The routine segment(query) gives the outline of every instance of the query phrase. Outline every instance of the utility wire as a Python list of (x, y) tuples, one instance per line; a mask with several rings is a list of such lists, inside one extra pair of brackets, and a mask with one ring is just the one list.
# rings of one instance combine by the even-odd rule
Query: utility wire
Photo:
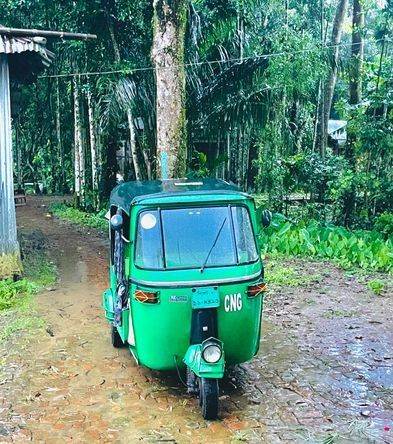
[[(152, 71), (160, 69), (172, 69), (177, 66), (192, 67), (206, 65), (224, 64), (229, 63), (243, 62), (248, 60), (263, 59), (261, 58), (269, 59), (275, 57), (290, 56), (296, 54), (315, 52), (321, 50), (326, 50), (337, 47), (349, 47), (359, 45), (359, 43), (354, 43), (345, 43), (334, 45), (325, 45), (320, 48), (314, 48), (316, 47), (290, 52), (281, 52), (238, 58), (233, 58), (225, 60), (220, 60), (206, 61), (187, 63), (172, 66), (156, 67), (129, 68), (121, 70), (101, 71), (92, 72), (72, 73), (59, 74), (43, 76), (38, 76), (37, 79), (60, 78), (72, 77), (93, 76), (106, 75), (123, 73), (124, 74), (131, 74), (135, 72)], [(375, 40), (366, 40), (362, 43), (375, 43), (383, 41), (386, 43), (392, 43), (392, 40), (382, 38)]]

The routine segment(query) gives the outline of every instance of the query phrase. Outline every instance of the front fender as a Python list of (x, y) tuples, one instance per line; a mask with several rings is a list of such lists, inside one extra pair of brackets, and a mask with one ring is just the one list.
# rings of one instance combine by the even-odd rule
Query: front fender
[(111, 288), (109, 288), (103, 293), (102, 297), (102, 301), (105, 314), (105, 318), (112, 324), (113, 324), (114, 318), (114, 301), (113, 294)]
[(198, 377), (209, 378), (223, 378), (225, 367), (224, 350), (220, 359), (217, 363), (207, 363), (202, 357), (202, 344), (194, 344), (189, 346), (184, 358), (183, 361)]

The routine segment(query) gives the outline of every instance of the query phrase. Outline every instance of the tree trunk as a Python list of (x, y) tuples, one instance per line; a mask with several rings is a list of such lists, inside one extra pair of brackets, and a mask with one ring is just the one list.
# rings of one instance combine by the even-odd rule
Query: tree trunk
[(61, 192), (65, 193), (65, 176), (64, 159), (64, 155), (61, 137), (61, 116), (60, 99), (59, 80), (57, 77), (56, 82), (56, 125), (57, 145), (59, 158), (59, 162), (61, 181), (59, 188)]
[(322, 115), (320, 123), (319, 139), (320, 151), (321, 155), (324, 156), (326, 151), (328, 132), (328, 125), (337, 76), (339, 52), (339, 45), (341, 41), (343, 25), (348, 5), (348, 0), (340, 0), (338, 4), (334, 21), (331, 40), (328, 46), (332, 46), (330, 54), (330, 64), (331, 64), (327, 79), (324, 85), (323, 103), (322, 110)]
[(75, 77), (73, 81), (74, 111), (74, 191), (77, 207), (82, 203), (81, 194), (81, 188), (82, 182), (81, 178), (82, 170), (82, 161), (81, 157), (82, 147), (82, 140), (80, 124), (79, 92), (78, 83)]
[(116, 2), (110, 1), (105, 9), (105, 11), (107, 22), (109, 32), (114, 53), (114, 58), (115, 62), (119, 63), (121, 60), (120, 52), (118, 43), (117, 42), (114, 30), (114, 27), (112, 19), (111, 12), (107, 9), (113, 9), (114, 7), (114, 3)]
[(364, 14), (362, 0), (353, 0), (353, 18), (352, 25), (353, 23), (352, 36), (352, 58), (350, 66), (350, 104), (358, 104), (361, 100), (361, 92), (362, 88), (361, 73), (363, 64), (364, 48), (364, 41), (362, 35), (364, 24)]
[(226, 172), (225, 177), (227, 181), (230, 181), (231, 179), (231, 148), (230, 129), (227, 130), (226, 145), (226, 153), (227, 157), (226, 168)]
[(92, 179), (92, 186), (94, 206), (97, 211), (98, 208), (98, 184), (97, 161), (97, 149), (94, 124), (94, 112), (92, 102), (92, 95), (90, 87), (87, 92), (88, 115), (89, 125), (90, 147), (91, 157)]
[(154, 0), (153, 36), (152, 59), (155, 67), (156, 81), (157, 155), (157, 177), (165, 178), (184, 177), (186, 169), (186, 134), (184, 46), (188, 0)]
[(143, 159), (144, 157), (144, 161), (146, 168), (148, 181), (152, 179), (152, 171), (151, 162), (147, 153), (144, 149), (142, 149)]
[(127, 115), (130, 134), (130, 145), (132, 161), (134, 169), (135, 175), (136, 180), (141, 180), (141, 174), (139, 166), (137, 153), (136, 149), (135, 130), (132, 116), (132, 112), (130, 108), (127, 111)]
[[(352, 58), (350, 62), (349, 73), (350, 80), (349, 91), (349, 101), (351, 105), (357, 105), (361, 100), (361, 73), (363, 62), (364, 44), (362, 35), (364, 23), (364, 16), (363, 7), (360, 0), (353, 0), (352, 37)], [(350, 226), (352, 221), (352, 216), (355, 210), (356, 204), (356, 188), (353, 182), (350, 187), (344, 194), (344, 222), (345, 226)], [(356, 133), (348, 132), (348, 139), (346, 145), (345, 155), (352, 170), (355, 174), (357, 168), (356, 163), (355, 148), (357, 137)]]

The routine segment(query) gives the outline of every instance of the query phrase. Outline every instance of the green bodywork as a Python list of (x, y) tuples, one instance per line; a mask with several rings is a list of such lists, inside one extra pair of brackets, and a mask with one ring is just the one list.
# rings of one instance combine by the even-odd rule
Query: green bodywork
[[(248, 194), (239, 192), (235, 186), (217, 180), (204, 181), (202, 186), (192, 186), (175, 188), (174, 181), (164, 181), (138, 182), (121, 184), (113, 191), (111, 199), (111, 215), (120, 207), (129, 217), (129, 223), (125, 225), (130, 232), (123, 234), (130, 240), (125, 245), (126, 276), (129, 282), (129, 301), (122, 314), (122, 326), (117, 328), (123, 341), (128, 343), (131, 352), (140, 364), (155, 370), (168, 370), (182, 364), (184, 356), (195, 373), (203, 373), (207, 368), (197, 367), (199, 361), (196, 357), (200, 350), (197, 345), (190, 347), (192, 304), (192, 296), (196, 289), (206, 287), (215, 288), (217, 293), (217, 317), (218, 339), (223, 342), (225, 364), (233, 364), (248, 361), (256, 354), (259, 348), (263, 294), (252, 298), (247, 295), (248, 286), (259, 283), (263, 280), (263, 267), (258, 250), (258, 261), (249, 264), (219, 267), (206, 267), (202, 272), (198, 269), (183, 269), (149, 270), (137, 268), (134, 261), (135, 238), (139, 213), (143, 210), (236, 204), (246, 206), (249, 212), (254, 233), (258, 231), (254, 201)], [(103, 305), (108, 322), (113, 322), (114, 305), (116, 289), (116, 279), (112, 263), (109, 271), (111, 287), (103, 294)], [(136, 290), (158, 293), (158, 304), (144, 303), (135, 299), (134, 294)], [(205, 376), (222, 377), (224, 362), (223, 357), (218, 364), (211, 365)]]

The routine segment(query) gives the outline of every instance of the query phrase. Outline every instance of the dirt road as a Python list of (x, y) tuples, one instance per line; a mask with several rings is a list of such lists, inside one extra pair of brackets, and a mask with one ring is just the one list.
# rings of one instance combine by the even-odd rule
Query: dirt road
[(287, 288), (277, 288), (267, 297), (261, 346), (258, 356), (251, 362), (234, 368), (222, 384), (220, 420), (212, 422), (201, 419), (197, 400), (189, 397), (175, 374), (161, 374), (137, 366), (126, 349), (112, 349), (107, 325), (101, 309), (101, 294), (107, 283), (107, 242), (102, 236), (89, 230), (75, 227), (47, 216), (48, 198), (29, 198), (27, 207), (17, 209), (19, 229), (40, 231), (49, 241), (51, 258), (57, 263), (60, 278), (56, 288), (37, 295), (37, 313), (45, 320), (45, 327), (36, 332), (15, 336), (1, 344), (0, 399), (0, 443), (31, 441), (48, 444), (73, 442), (80, 443), (241, 443), (393, 443), (393, 315), (392, 294), (376, 297), (354, 276), (348, 276), (333, 266), (321, 263), (287, 262), (298, 271), (308, 283)]

